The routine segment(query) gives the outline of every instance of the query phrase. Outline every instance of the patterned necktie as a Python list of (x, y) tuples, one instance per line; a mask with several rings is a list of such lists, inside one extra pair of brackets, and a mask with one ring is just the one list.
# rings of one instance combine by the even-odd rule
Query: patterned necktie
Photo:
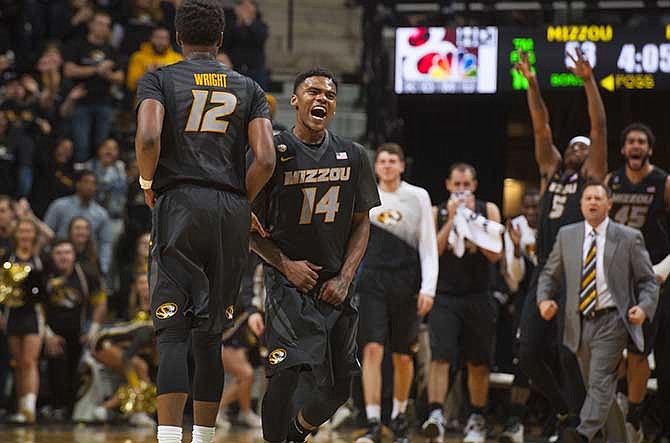
[(597, 299), (596, 274), (596, 231), (592, 230), (589, 235), (591, 239), (591, 244), (587, 255), (584, 261), (580, 290), (579, 301), (580, 299), (579, 310), (583, 316), (587, 316), (595, 307)]

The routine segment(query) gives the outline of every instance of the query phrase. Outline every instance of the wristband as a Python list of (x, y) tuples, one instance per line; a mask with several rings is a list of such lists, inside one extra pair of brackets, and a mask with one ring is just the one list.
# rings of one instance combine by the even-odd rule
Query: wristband
[(147, 180), (140, 176), (139, 177), (139, 182), (141, 189), (146, 190), (150, 190), (152, 186), (153, 182), (153, 180)]

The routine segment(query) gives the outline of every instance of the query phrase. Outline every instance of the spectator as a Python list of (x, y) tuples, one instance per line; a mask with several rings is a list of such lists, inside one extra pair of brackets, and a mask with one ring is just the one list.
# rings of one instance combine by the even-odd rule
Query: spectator
[(85, 217), (77, 216), (70, 221), (68, 228), (68, 240), (72, 243), (75, 250), (76, 260), (88, 274), (100, 274), (100, 268), (97, 250), (91, 235), (91, 224)]
[(38, 217), (42, 218), (51, 202), (57, 199), (74, 193), (74, 172), (72, 159), (73, 155), (73, 144), (71, 139), (63, 137), (57, 140), (54, 148), (45, 153), (38, 153), (35, 160), (34, 177), (29, 201), (30, 200), (33, 210)]
[(97, 157), (85, 163), (84, 168), (91, 171), (95, 174), (97, 186), (96, 197), (96, 201), (107, 210), (112, 222), (112, 242), (115, 242), (123, 229), (123, 219), (126, 202), (126, 176), (125, 165), (123, 161), (119, 160), (119, 147), (117, 141), (111, 138), (104, 141), (97, 150)]
[(18, 185), (18, 178), (17, 174), (18, 162), (17, 157), (21, 155), (21, 150), (18, 149), (15, 137), (10, 137), (10, 131), (8, 119), (5, 113), (0, 112), (0, 188), (2, 192), (15, 197)]
[[(60, 240), (53, 246), (51, 256), (54, 268), (47, 281), (46, 314), (48, 327), (46, 331), (45, 346), (46, 352), (49, 357), (48, 368), (52, 397), (51, 405), (53, 409), (51, 416), (52, 420), (63, 421), (71, 415), (79, 385), (78, 365), (82, 352), (82, 345), (87, 343), (99, 330), (106, 313), (106, 294), (103, 289), (98, 274), (87, 274), (77, 261), (73, 244), (68, 240)], [(86, 312), (92, 312), (91, 317), (92, 322), (85, 335), (85, 324), (89, 316)], [(93, 309), (88, 309), (89, 303)]]
[(112, 121), (112, 107), (110, 101), (110, 89), (113, 84), (123, 84), (124, 74), (121, 68), (117, 53), (108, 42), (111, 32), (111, 16), (104, 12), (96, 12), (89, 24), (89, 32), (87, 38), (73, 43), (66, 53), (64, 69), (65, 76), (74, 82), (82, 82), (85, 86), (87, 93), (76, 102), (72, 118), (73, 132), (75, 147), (75, 161), (82, 162), (90, 159), (91, 145), (98, 146), (109, 136), (109, 132)]
[(128, 90), (135, 92), (138, 80), (143, 76), (145, 72), (153, 72), (161, 66), (172, 64), (182, 60), (182, 56), (173, 50), (170, 44), (170, 35), (168, 29), (164, 27), (158, 27), (152, 31), (150, 40), (141, 44), (140, 50), (132, 54), (128, 65), (127, 84)]
[(76, 193), (71, 196), (63, 197), (56, 200), (50, 205), (45, 216), (45, 221), (54, 231), (59, 238), (65, 237), (71, 220), (78, 215), (84, 217), (90, 221), (95, 242), (99, 249), (100, 269), (105, 276), (109, 270), (112, 248), (110, 221), (107, 211), (94, 200), (96, 189), (96, 179), (94, 174), (90, 171), (85, 170), (80, 172), (76, 178), (75, 185)]
[(54, 43), (49, 43), (46, 47), (42, 55), (38, 60), (35, 67), (38, 74), (39, 84), (41, 84), (42, 90), (40, 97), (40, 106), (46, 111), (50, 113), (53, 111), (54, 103), (61, 89), (61, 68), (63, 64), (62, 54), (59, 47)]
[(12, 247), (12, 240), (16, 219), (16, 215), (13, 207), (11, 198), (7, 195), (0, 195), (0, 258), (4, 258)]
[(131, 8), (127, 16), (128, 18), (123, 27), (123, 37), (120, 44), (119, 51), (126, 56), (132, 54), (139, 49), (142, 43), (147, 41), (159, 24), (164, 21), (164, 12), (162, 8), (162, 2), (151, 0), (129, 0)]
[(235, 70), (255, 80), (263, 89), (267, 89), (268, 83), (265, 61), (265, 45), (268, 35), (268, 27), (262, 20), (255, 1), (249, 0), (240, 0), (235, 9), (235, 22), (226, 25), (227, 33), (224, 39), (224, 49), (232, 61)]
[(75, 41), (85, 38), (87, 31), (86, 26), (94, 16), (94, 6), (91, 1), (86, 0), (49, 1), (51, 23), (52, 23), (51, 33), (52, 37), (66, 44)]

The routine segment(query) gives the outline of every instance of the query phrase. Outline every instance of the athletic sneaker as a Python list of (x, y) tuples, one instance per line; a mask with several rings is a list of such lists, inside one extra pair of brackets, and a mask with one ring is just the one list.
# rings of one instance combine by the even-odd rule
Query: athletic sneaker
[(231, 426), (230, 420), (229, 422), (226, 412), (221, 411), (217, 414), (216, 421), (216, 428), (224, 432), (230, 430)]
[(129, 419), (129, 423), (134, 426), (139, 427), (155, 427), (156, 423), (154, 419), (148, 414), (144, 412), (137, 412), (139, 413), (134, 413), (130, 415)]
[(524, 443), (524, 425), (519, 421), (517, 417), (512, 417), (506, 424), (498, 439), (502, 443)]
[(243, 425), (250, 428), (256, 429), (261, 428), (261, 417), (256, 414), (251, 410), (245, 413), (240, 413), (238, 416), (238, 422)]
[(393, 419), (392, 419), (389, 426), (394, 435), (394, 443), (409, 443), (408, 432), (409, 425), (405, 414), (400, 414)]
[(362, 436), (356, 439), (355, 443), (380, 443), (381, 439), (381, 426), (379, 422), (375, 420), (376, 421), (369, 421), (368, 426), (367, 432)]
[(434, 409), (431, 413), (426, 421), (422, 424), (422, 432), (425, 437), (431, 442), (436, 443), (442, 443), (444, 439), (445, 429), (444, 421), (445, 421), (442, 411), (438, 409)]
[(466, 426), (464, 432), (465, 432), (465, 436), (463, 440), (464, 443), (484, 443), (487, 435), (486, 424), (485, 420), (483, 416), (478, 414), (471, 414), (469, 418)]

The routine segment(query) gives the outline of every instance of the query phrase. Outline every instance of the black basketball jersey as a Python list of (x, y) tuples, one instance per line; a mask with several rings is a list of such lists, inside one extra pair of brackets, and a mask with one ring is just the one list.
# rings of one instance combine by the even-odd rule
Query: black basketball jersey
[[(437, 294), (462, 295), (487, 291), (492, 289), (495, 281), (496, 265), (490, 262), (474, 244), (469, 242), (463, 257), (458, 257), (450, 250), (445, 250), (439, 259), (439, 270), (437, 286)], [(438, 231), (445, 224), (448, 218), (447, 203), (446, 201), (438, 206), (437, 225)], [(475, 212), (486, 216), (486, 201), (476, 200), (475, 205)]]
[(320, 283), (337, 275), (344, 261), (353, 214), (359, 212), (368, 212), (371, 208), (380, 205), (380, 200), (376, 183), (370, 162), (361, 146), (328, 132), (320, 146), (308, 146), (296, 138), (291, 131), (287, 130), (275, 136), (275, 142), (277, 159), (274, 174), (255, 202), (254, 209), (270, 232), (272, 240), (276, 242), (283, 253), (293, 260), (307, 260), (324, 268), (320, 273)]
[(539, 264), (544, 264), (552, 250), (558, 232), (561, 227), (583, 220), (580, 205), (580, 200), (586, 181), (579, 172), (567, 173), (562, 170), (561, 165), (551, 178), (540, 200), (539, 222), (537, 244), (537, 255)]
[(263, 91), (253, 80), (228, 69), (216, 60), (207, 58), (193, 58), (163, 67), (154, 72), (147, 72), (138, 83), (137, 108), (144, 99), (156, 99), (165, 106), (165, 114), (161, 139), (161, 152), (154, 178), (153, 189), (160, 191), (183, 183), (187, 183), (227, 190), (245, 195), (245, 160), (249, 122), (258, 117), (269, 118), (268, 104)]
[(639, 183), (635, 184), (631, 183), (625, 172), (625, 168), (618, 169), (611, 174), (608, 185), (612, 189), (613, 205), (609, 216), (619, 223), (635, 228), (640, 229), (643, 235), (652, 263), (658, 263), (670, 252), (670, 225), (664, 199), (665, 185), (667, 178), (667, 172), (655, 166), (650, 173)]

